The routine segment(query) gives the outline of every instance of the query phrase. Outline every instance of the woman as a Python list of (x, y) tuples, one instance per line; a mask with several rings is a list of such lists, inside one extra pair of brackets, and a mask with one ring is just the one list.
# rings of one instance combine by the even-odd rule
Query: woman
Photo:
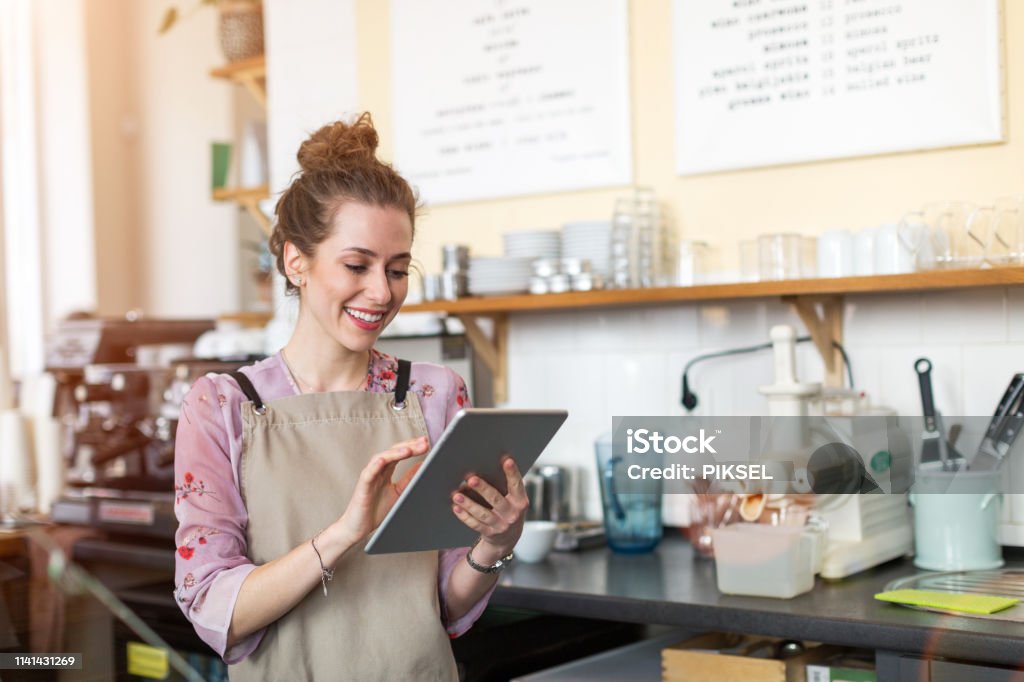
[(353, 124), (333, 123), (314, 133), (298, 150), (301, 173), (279, 199), (271, 245), (288, 290), (300, 297), (300, 312), (293, 335), (281, 352), (231, 375), (209, 375), (198, 380), (185, 398), (176, 439), (176, 600), (201, 637), (229, 663), (232, 680), (451, 680), (457, 677), (448, 639), (464, 633), (480, 614), (521, 533), (527, 500), (516, 464), (506, 457), (507, 496), (474, 475), (466, 483), (490, 505), (485, 508), (459, 490), (452, 495), (452, 513), (481, 536), (471, 549), (366, 556), (362, 548), (416, 470), (413, 461), (425, 454), (457, 411), (469, 403), (464, 382), (452, 370), (436, 365), (399, 362), (372, 349), (377, 337), (397, 313), (406, 296), (417, 201), (407, 182), (375, 156), (378, 138), (367, 113)]

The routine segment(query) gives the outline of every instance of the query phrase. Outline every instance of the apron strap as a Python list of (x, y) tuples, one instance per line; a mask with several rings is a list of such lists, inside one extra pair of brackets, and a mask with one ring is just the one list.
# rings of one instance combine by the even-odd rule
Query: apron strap
[(234, 378), (245, 395), (253, 403), (256, 414), (262, 415), (266, 413), (266, 407), (253, 385), (247, 376), (239, 371), (234, 371), (229, 374)]
[(393, 408), (397, 410), (404, 409), (407, 394), (410, 382), (411, 368), (411, 361), (399, 359), (397, 377), (393, 402)]

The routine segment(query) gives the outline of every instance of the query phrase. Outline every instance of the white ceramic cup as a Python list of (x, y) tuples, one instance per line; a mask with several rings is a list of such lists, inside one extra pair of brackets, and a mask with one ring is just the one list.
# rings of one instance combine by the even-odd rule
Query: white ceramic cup
[(875, 274), (875, 244), (876, 228), (864, 228), (857, 233), (854, 237), (853, 250), (854, 255), (853, 260), (853, 267), (854, 275), (859, 276), (869, 276)]
[(846, 277), (854, 275), (854, 237), (848, 230), (842, 229), (828, 230), (817, 238), (817, 272), (819, 277), (828, 278)]
[(876, 229), (874, 244), (874, 274), (880, 275), (908, 273), (916, 269), (917, 250), (914, 245), (901, 237), (900, 226), (893, 224), (887, 224)]
[(554, 544), (557, 533), (557, 524), (552, 521), (526, 521), (524, 526), (522, 534), (514, 549), (515, 559), (528, 563), (536, 563), (544, 560), (550, 552)]

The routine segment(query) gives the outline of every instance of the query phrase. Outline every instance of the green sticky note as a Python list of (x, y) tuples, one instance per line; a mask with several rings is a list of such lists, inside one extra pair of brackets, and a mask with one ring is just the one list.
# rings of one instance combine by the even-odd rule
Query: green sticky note
[(901, 604), (941, 609), (951, 611), (980, 614), (989, 614), (1001, 611), (1017, 604), (1020, 600), (1015, 598), (987, 595), (951, 593), (911, 589), (901, 589), (875, 594), (875, 599)]

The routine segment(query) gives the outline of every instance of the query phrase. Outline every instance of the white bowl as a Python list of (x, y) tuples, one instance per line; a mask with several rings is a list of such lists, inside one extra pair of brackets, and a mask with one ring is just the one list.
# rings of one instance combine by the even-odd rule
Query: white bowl
[(528, 563), (535, 563), (543, 561), (552, 549), (557, 535), (557, 526), (555, 522), (549, 521), (527, 521), (524, 525), (523, 533), (514, 549), (515, 559)]

